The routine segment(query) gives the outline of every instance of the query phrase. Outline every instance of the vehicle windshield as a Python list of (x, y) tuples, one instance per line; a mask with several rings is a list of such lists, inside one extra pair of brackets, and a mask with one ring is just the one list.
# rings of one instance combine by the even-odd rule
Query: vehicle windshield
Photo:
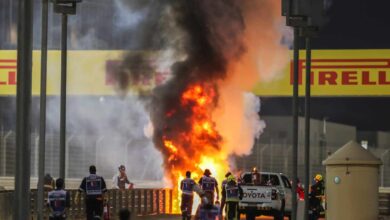
[(256, 178), (256, 174), (251, 173), (247, 173), (242, 176), (242, 180), (241, 184), (244, 185), (251, 185), (270, 186), (279, 186), (280, 184), (280, 182), (278, 176), (274, 174), (258, 174)]

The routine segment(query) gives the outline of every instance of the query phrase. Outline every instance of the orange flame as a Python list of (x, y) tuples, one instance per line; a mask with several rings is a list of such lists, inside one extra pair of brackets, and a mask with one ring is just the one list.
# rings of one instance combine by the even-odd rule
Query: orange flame
[[(227, 171), (228, 167), (226, 160), (226, 153), (221, 152), (222, 139), (216, 128), (211, 116), (216, 104), (216, 92), (214, 86), (207, 84), (191, 85), (182, 93), (180, 103), (180, 108), (185, 109), (189, 111), (189, 115), (186, 119), (189, 125), (189, 129), (181, 129), (176, 133), (169, 130), (163, 134), (162, 138), (163, 144), (168, 154), (166, 160), (166, 176), (171, 180), (174, 185), (174, 195), (173, 213), (179, 213), (180, 197), (180, 182), (184, 177), (184, 173), (188, 170), (192, 172), (192, 178), (197, 180), (202, 176), (204, 169), (209, 169), (217, 180), (222, 180), (223, 174)], [(165, 117), (173, 117), (181, 110), (170, 110)]]

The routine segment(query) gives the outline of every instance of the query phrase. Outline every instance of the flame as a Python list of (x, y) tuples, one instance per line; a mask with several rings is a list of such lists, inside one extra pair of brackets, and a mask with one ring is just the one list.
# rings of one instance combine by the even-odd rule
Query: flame
[[(188, 113), (185, 120), (188, 126), (188, 129), (178, 128), (168, 128), (163, 131), (162, 140), (166, 155), (166, 177), (174, 184), (173, 189), (173, 213), (180, 213), (179, 207), (181, 198), (180, 191), (180, 183), (183, 179), (187, 170), (192, 172), (192, 177), (197, 182), (202, 175), (205, 169), (209, 169), (214, 177), (220, 182), (224, 174), (228, 170), (227, 157), (227, 153), (223, 151), (223, 144), (222, 139), (216, 128), (215, 122), (212, 119), (212, 113), (216, 106), (216, 95), (215, 86), (204, 83), (200, 84), (189, 85), (183, 92), (180, 98), (180, 109), (171, 109), (166, 112), (165, 116), (173, 119), (178, 115), (184, 112)], [(194, 208), (197, 206), (194, 203)]]

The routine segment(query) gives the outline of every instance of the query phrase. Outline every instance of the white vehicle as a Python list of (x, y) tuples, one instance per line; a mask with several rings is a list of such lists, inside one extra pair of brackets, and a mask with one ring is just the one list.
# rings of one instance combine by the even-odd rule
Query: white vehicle
[(239, 212), (246, 215), (246, 220), (254, 220), (259, 215), (274, 216), (275, 220), (283, 219), (287, 215), (290, 220), (292, 206), (291, 201), (291, 185), (289, 179), (284, 174), (278, 173), (260, 172), (259, 174), (260, 180), (253, 182), (254, 177), (251, 172), (246, 172), (241, 175), (241, 181), (240, 185), (243, 192), (242, 198), (239, 203)]

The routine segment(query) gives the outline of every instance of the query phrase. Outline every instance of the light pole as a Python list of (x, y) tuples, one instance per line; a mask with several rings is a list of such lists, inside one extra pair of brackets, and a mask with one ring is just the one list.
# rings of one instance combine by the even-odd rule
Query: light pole
[(60, 110), (60, 173), (59, 177), (65, 180), (65, 167), (66, 135), (66, 88), (67, 82), (66, 84), (67, 76), (67, 21), (68, 15), (76, 14), (76, 7), (77, 3), (81, 2), (83, 0), (52, 0), (53, 2), (54, 12), (62, 14), (61, 42), (61, 87)]
[(292, 175), (293, 181), (292, 192), (292, 219), (295, 220), (297, 217), (297, 199), (296, 195), (297, 179), (297, 171), (298, 165), (297, 161), (298, 151), (298, 85), (299, 45), (298, 43), (299, 37), (305, 37), (306, 43), (306, 64), (305, 105), (305, 182), (305, 206), (304, 219), (309, 220), (309, 196), (308, 198), (310, 179), (310, 99), (311, 93), (310, 89), (311, 75), (311, 45), (310, 38), (315, 36), (320, 26), (324, 25), (325, 21), (326, 0), (282, 0), (282, 14), (286, 16), (286, 25), (294, 27), (294, 64), (293, 97), (293, 151), (292, 155), (293, 159), (293, 170)]
[(18, 76), (17, 80), (16, 115), (16, 138), (15, 183), (15, 189), (13, 201), (14, 209), (13, 219), (15, 220), (28, 219), (30, 214), (30, 157), (31, 117), (31, 104), (32, 70), (32, 50), (33, 28), (33, 1), (29, 0), (19, 0), (18, 13), (18, 24), (17, 47), (17, 72)]
[(298, 104), (299, 106), (298, 97), (298, 84), (299, 76), (298, 78), (299, 66), (299, 28), (305, 26), (307, 21), (307, 15), (300, 9), (303, 5), (303, 1), (293, 0), (282, 0), (282, 15), (286, 17), (286, 25), (293, 27), (294, 31), (293, 54), (293, 95), (292, 114), (293, 118), (292, 133), (292, 203), (291, 220), (297, 220), (297, 185), (298, 151)]
[(304, 219), (307, 220), (309, 219), (309, 186), (311, 177), (310, 176), (310, 119), (311, 113), (310, 109), (311, 89), (311, 38), (316, 37), (321, 26), (325, 25), (326, 19), (326, 10), (327, 5), (325, 0), (311, 0), (307, 2), (309, 8), (306, 8), (307, 20), (306, 26), (301, 27), (301, 36), (305, 38), (306, 50), (306, 65), (305, 67), (306, 71), (305, 94), (305, 183), (304, 181), (305, 187), (304, 191), (305, 197), (305, 204)]
[(42, 12), (41, 49), (41, 79), (40, 102), (40, 123), (39, 146), (39, 153), (38, 176), (38, 187), (37, 210), (38, 220), (42, 220), (43, 218), (44, 188), (43, 190), (44, 184), (45, 151), (46, 129), (46, 92), (47, 70), (47, 50), (48, 28), (48, 0), (42, 0)]
[(306, 27), (301, 29), (301, 35), (305, 37), (306, 55), (306, 63), (305, 68), (306, 72), (305, 93), (305, 149), (304, 159), (305, 163), (304, 169), (305, 177), (304, 182), (305, 186), (304, 191), (304, 199), (305, 203), (304, 212), (304, 220), (309, 220), (309, 195), (310, 173), (310, 116), (311, 114), (310, 109), (311, 87), (311, 42), (310, 38), (315, 34), (317, 28), (311, 27)]
[(282, 0), (282, 15), (286, 16), (286, 25), (294, 27), (294, 60), (293, 83), (293, 151), (292, 155), (293, 159), (292, 186), (292, 219), (297, 220), (297, 198), (296, 194), (297, 180), (297, 170), (298, 140), (298, 87), (299, 55), (299, 37), (301, 36), (305, 37), (306, 43), (306, 64), (305, 105), (305, 182), (305, 206), (304, 219), (308, 220), (308, 207), (309, 197), (308, 199), (310, 172), (310, 99), (311, 93), (310, 89), (311, 77), (311, 45), (310, 38), (316, 34), (320, 26), (322, 26), (325, 22), (325, 12), (326, 8), (325, 0)]

